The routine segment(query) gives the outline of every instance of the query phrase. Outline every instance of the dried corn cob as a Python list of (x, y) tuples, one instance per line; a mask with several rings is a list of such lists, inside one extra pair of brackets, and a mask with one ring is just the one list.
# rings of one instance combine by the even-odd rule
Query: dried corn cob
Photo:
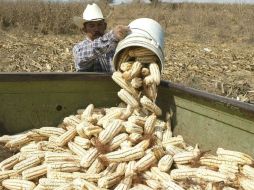
[(74, 172), (73, 175), (74, 178), (79, 178), (84, 179), (90, 182), (96, 182), (103, 176), (100, 174), (94, 174), (88, 173)]
[(195, 178), (196, 176), (196, 175), (198, 168), (178, 168), (180, 169), (175, 169), (171, 170), (170, 175), (172, 179), (177, 180), (182, 180), (190, 178)]
[(130, 177), (125, 177), (125, 178), (121, 180), (119, 184), (113, 189), (116, 190), (126, 190), (130, 189), (130, 188), (132, 184), (132, 178)]
[(160, 83), (160, 72), (159, 67), (157, 63), (151, 63), (149, 66), (149, 68), (151, 75), (154, 79), (155, 82), (158, 86)]
[(74, 143), (78, 144), (80, 146), (85, 149), (89, 149), (91, 145), (90, 140), (79, 136), (76, 136), (74, 139)]
[(97, 125), (101, 126), (105, 123), (106, 123), (111, 120), (114, 119), (120, 119), (120, 118), (122, 114), (122, 112), (118, 110), (115, 110), (109, 113), (108, 113), (104, 116), (98, 120)]
[(151, 74), (150, 73), (150, 72), (148, 68), (143, 67), (141, 71), (142, 76), (145, 77)]
[(12, 175), (18, 175), (17, 171), (13, 170), (9, 170), (5, 171), (0, 171), (0, 185), (2, 181), (8, 178)]
[(79, 162), (80, 160), (79, 156), (75, 155), (71, 154), (73, 153), (63, 152), (58, 153), (54, 152), (46, 152), (45, 155), (45, 161), (46, 163), (63, 162)]
[(136, 184), (129, 190), (154, 190), (148, 186), (147, 186), (143, 184)]
[(158, 180), (162, 182), (165, 181), (169, 181), (167, 180), (171, 179), (170, 175), (165, 172), (160, 171), (158, 167), (152, 167), (151, 170), (153, 176), (153, 180), (154, 179)]
[(141, 71), (142, 65), (140, 62), (137, 61), (133, 63), (131, 70), (131, 79), (139, 75)]
[(164, 156), (160, 159), (158, 163), (158, 168), (161, 170), (159, 171), (167, 172), (169, 171), (173, 163), (173, 157), (170, 155), (166, 155)]
[(152, 134), (154, 132), (156, 119), (157, 119), (156, 115), (153, 114), (149, 116), (146, 121), (144, 127), (144, 134)]
[(95, 148), (91, 148), (86, 152), (88, 153), (84, 156), (82, 158), (80, 163), (82, 167), (86, 168), (90, 167), (90, 166), (95, 160), (99, 155), (100, 154), (98, 150)]
[(148, 180), (145, 180), (145, 182), (148, 186), (154, 190), (158, 190), (163, 189), (163, 188), (160, 182), (156, 180), (150, 180), (152, 179)]
[(14, 165), (13, 169), (19, 172), (21, 172), (29, 168), (36, 166), (41, 163), (43, 159), (42, 157), (33, 156), (31, 157), (26, 159), (20, 162), (15, 165)]
[(112, 174), (110, 174), (107, 176), (105, 176), (99, 179), (98, 182), (98, 186), (101, 188), (109, 188), (115, 185), (121, 181), (122, 177), (122, 175), (116, 172)]
[(14, 139), (9, 141), (5, 144), (6, 147), (11, 148), (18, 148), (26, 144), (31, 141), (32, 141), (32, 139), (28, 137), (27, 138), (27, 134), (23, 134), (23, 135), (18, 136)]
[(101, 161), (98, 159), (97, 159), (91, 164), (92, 165), (88, 168), (87, 173), (93, 174), (96, 174), (100, 172), (105, 168)]
[(81, 116), (81, 119), (86, 119), (84, 120), (90, 119), (90, 118), (92, 115), (94, 109), (94, 105), (93, 104), (89, 104), (84, 111)]
[(124, 62), (120, 64), (120, 70), (124, 72), (127, 71), (129, 71), (131, 69), (133, 62)]
[(243, 177), (239, 179), (240, 186), (245, 190), (254, 190), (254, 181), (252, 179), (248, 179)]
[(151, 84), (147, 86), (148, 85), (143, 85), (143, 90), (145, 95), (154, 102), (155, 102), (155, 101), (157, 97), (157, 87), (155, 83), (151, 83)]
[(178, 153), (173, 156), (173, 160), (178, 164), (187, 164), (195, 160), (200, 154), (200, 151), (197, 146), (193, 151), (186, 151)]
[(118, 173), (120, 175), (124, 175), (125, 174), (126, 166), (127, 168), (127, 163), (125, 162), (121, 162), (123, 163), (119, 163), (116, 169), (116, 173)]
[(142, 79), (137, 77), (134, 77), (131, 81), (131, 86), (136, 89), (140, 88), (142, 85)]
[(59, 136), (65, 133), (66, 131), (65, 129), (56, 127), (40, 127), (42, 128), (31, 130), (34, 131), (42, 135), (47, 137), (54, 136)]
[(77, 155), (81, 157), (86, 155), (87, 151), (84, 149), (79, 145), (73, 142), (68, 142), (68, 146), (71, 151)]
[(242, 169), (241, 173), (247, 177), (248, 178), (254, 180), (254, 168), (248, 165), (244, 165), (242, 168)]
[(137, 133), (132, 133), (129, 135), (129, 139), (132, 143), (136, 143), (140, 140), (141, 140), (143, 136), (141, 134)]
[(66, 172), (62, 172), (51, 170), (50, 172), (50, 169), (47, 173), (47, 178), (54, 179), (63, 179), (69, 181), (75, 180), (74, 179), (78, 176), (75, 176), (75, 172), (73, 173)]
[(126, 167), (125, 176), (126, 177), (132, 177), (136, 175), (137, 174), (135, 170), (136, 161), (132, 161), (128, 162), (128, 163)]
[(235, 161), (239, 163), (240, 164), (244, 165), (245, 164), (253, 164), (253, 158), (250, 156), (241, 152), (226, 150), (222, 148), (218, 148), (216, 152), (219, 157), (227, 158), (229, 160)]
[(28, 169), (23, 171), (22, 174), (22, 178), (26, 180), (30, 180), (40, 177), (38, 176), (42, 176), (46, 174), (47, 172), (47, 167), (44, 163), (44, 165), (41, 165), (34, 167)]
[(17, 179), (5, 179), (2, 183), (3, 186), (8, 189), (13, 190), (18, 190), (22, 189), (29, 190), (33, 190), (36, 185), (33, 182), (25, 180)]
[(123, 101), (128, 105), (129, 105), (134, 108), (138, 107), (139, 103), (138, 102), (129, 92), (124, 89), (121, 89), (118, 93), (119, 98)]
[(47, 188), (48, 189), (53, 189), (63, 185), (67, 185), (70, 181), (65, 179), (58, 179), (44, 178), (40, 178), (39, 180), (39, 184)]
[(80, 170), (80, 164), (79, 164), (75, 162), (58, 162), (54, 163), (49, 163), (47, 166), (49, 167), (47, 168), (49, 172), (53, 170), (55, 171), (64, 172), (75, 172)]
[(131, 133), (135, 133), (142, 134), (143, 132), (143, 128), (140, 126), (135, 124), (128, 121), (126, 122), (123, 123), (123, 124), (126, 131), (126, 132)]
[(137, 172), (140, 172), (145, 170), (149, 168), (149, 167), (157, 162), (157, 160), (153, 152), (151, 152), (147, 154), (139, 160), (137, 161), (134, 167)]
[(0, 167), (2, 171), (3, 171), (7, 170), (12, 169), (13, 166), (17, 164), (20, 160), (19, 161), (20, 155), (20, 153), (18, 153), (4, 160), (0, 163)]
[(134, 48), (129, 50), (128, 53), (130, 57), (145, 56), (154, 55), (154, 54), (151, 50), (141, 47), (137, 47), (139, 48)]
[(122, 133), (118, 135), (113, 138), (108, 144), (110, 150), (114, 150), (119, 147), (121, 143), (128, 139), (128, 134), (124, 133)]
[(127, 91), (132, 95), (135, 97), (138, 97), (138, 95), (135, 89), (123, 79), (120, 72), (114, 72), (112, 76), (112, 78), (119, 86)]
[(201, 179), (209, 182), (227, 182), (229, 181), (229, 177), (226, 175), (222, 173), (214, 171), (209, 169), (199, 168), (196, 172), (196, 176)]
[(162, 112), (160, 108), (148, 98), (145, 96), (144, 96), (140, 99), (140, 103), (141, 103), (143, 107), (152, 112), (156, 114), (155, 115), (159, 116), (160, 114), (161, 116)]
[(102, 172), (101, 173), (102, 176), (106, 176), (115, 172), (118, 165), (118, 163), (110, 163), (106, 169)]
[(98, 139), (102, 144), (106, 144), (112, 140), (117, 134), (119, 134), (123, 127), (122, 125), (122, 121), (118, 119), (113, 119), (115, 120), (111, 120), (111, 122), (107, 125), (106, 129), (103, 130), (99, 135)]
[(56, 143), (57, 145), (62, 147), (62, 146), (66, 145), (69, 141), (73, 139), (77, 133), (76, 129), (74, 128), (72, 129), (71, 129), (67, 131), (63, 134), (58, 137), (57, 136)]
[(131, 147), (133, 148), (129, 148), (122, 150), (120, 150), (112, 152), (109, 153), (101, 156), (101, 158), (106, 160), (110, 162), (124, 162), (138, 159), (144, 156), (144, 152), (143, 148), (135, 147)]

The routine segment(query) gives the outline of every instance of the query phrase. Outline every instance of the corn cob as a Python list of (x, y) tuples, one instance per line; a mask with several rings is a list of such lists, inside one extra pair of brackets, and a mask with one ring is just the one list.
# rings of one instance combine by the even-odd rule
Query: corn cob
[(184, 148), (186, 147), (186, 145), (184, 141), (182, 136), (181, 135), (177, 135), (179, 136), (173, 137), (171, 138), (166, 141), (162, 141), (162, 145), (165, 147), (167, 147), (168, 144), (173, 145)]
[(1, 162), (0, 163), (0, 169), (3, 171), (11, 169), (13, 169), (11, 168), (19, 162), (20, 154), (21, 153), (18, 153), (6, 159)]
[(141, 134), (137, 133), (131, 133), (129, 136), (129, 140), (133, 143), (135, 144), (141, 139), (142, 139), (143, 136)]
[(22, 189), (29, 190), (33, 190), (36, 185), (33, 182), (25, 180), (17, 179), (5, 179), (2, 183), (3, 186), (8, 189), (13, 190), (18, 190)]
[(159, 171), (167, 172), (169, 171), (173, 163), (173, 157), (170, 155), (166, 155), (164, 156), (160, 159), (158, 163), (158, 168), (161, 170)]
[(131, 79), (139, 75), (141, 71), (142, 65), (140, 62), (137, 61), (133, 63), (131, 70)]
[(115, 120), (111, 120), (111, 122), (107, 125), (106, 129), (103, 130), (99, 135), (98, 139), (102, 144), (106, 144), (112, 140), (117, 134), (119, 134), (123, 127), (122, 125), (122, 121), (118, 119), (113, 119)]
[(138, 95), (135, 89), (128, 83), (123, 79), (120, 72), (114, 72), (112, 76), (112, 78), (119, 86), (127, 91), (132, 95), (135, 97), (138, 97)]
[[(118, 63), (128, 62), (130, 58), (130, 57), (128, 53), (129, 49), (127, 47), (126, 49), (122, 50), (120, 55), (119, 58)], [(118, 68), (119, 70), (119, 66), (118, 64)]]
[(132, 114), (134, 110), (134, 108), (129, 105), (128, 104), (126, 108), (122, 113), (122, 114), (120, 118), (122, 120), (127, 120)]
[(88, 138), (83, 129), (87, 126), (88, 122), (85, 120), (84, 120), (76, 126), (76, 129), (79, 136), (84, 138)]
[(68, 146), (71, 151), (77, 155), (81, 157), (86, 155), (87, 151), (84, 149), (79, 145), (73, 142), (68, 142)]
[(129, 71), (131, 69), (133, 62), (123, 62), (122, 64), (121, 62), (120, 69), (121, 71), (126, 72), (124, 71)]
[(148, 186), (147, 186), (143, 184), (136, 184), (129, 190), (154, 190)]
[(208, 182), (228, 182), (229, 180), (228, 176), (219, 172), (214, 171), (209, 169), (199, 168), (196, 172), (196, 176), (199, 178)]
[(131, 81), (131, 86), (136, 89), (140, 88), (142, 85), (142, 79), (137, 77), (134, 77)]
[(239, 179), (240, 186), (244, 189), (242, 190), (254, 190), (254, 181), (252, 179), (248, 179), (243, 177)]
[(145, 56), (154, 55), (154, 53), (148, 49), (140, 47), (135, 48), (131, 49), (128, 51), (128, 53), (130, 57)]
[(148, 68), (143, 67), (141, 70), (141, 73), (143, 77), (145, 77), (151, 74), (150, 73), (150, 72)]
[(89, 119), (92, 115), (94, 109), (94, 105), (93, 104), (89, 104), (84, 111), (81, 116), (81, 119), (85, 119), (85, 120)]
[(67, 131), (63, 134), (59, 136), (56, 140), (57, 145), (62, 147), (63, 146), (65, 145), (74, 138), (77, 133), (76, 129), (75, 128)]
[(127, 168), (127, 163), (125, 162), (121, 162), (123, 163), (119, 163), (116, 169), (116, 173), (118, 173), (120, 175), (124, 175), (125, 174), (126, 166)]
[(29, 168), (36, 166), (41, 163), (43, 159), (42, 157), (33, 156), (31, 157), (26, 159), (20, 162), (15, 165), (14, 165), (13, 169), (19, 172), (21, 172)]
[(236, 189), (231, 187), (225, 186), (224, 186), (222, 190), (238, 190)]
[(206, 166), (217, 168), (220, 168), (218, 167), (222, 164), (231, 165), (237, 165), (237, 162), (236, 161), (232, 161), (228, 160), (225, 158), (223, 158), (211, 155), (206, 155), (200, 158), (200, 164)]
[(219, 167), (219, 172), (227, 174), (230, 173), (228, 174), (232, 173), (230, 174), (235, 174), (239, 172), (239, 168), (238, 165), (234, 164), (236, 165), (231, 164), (233, 165), (229, 164), (231, 165), (225, 164), (221, 164)]
[(86, 180), (90, 182), (97, 182), (102, 176), (103, 175), (96, 173), (98, 174), (85, 173), (81, 172), (83, 173), (79, 172), (75, 172), (74, 171), (73, 176), (74, 179), (79, 178)]
[(90, 140), (87, 139), (79, 136), (76, 136), (74, 139), (74, 143), (78, 144), (80, 146), (85, 149), (89, 149), (91, 145)]
[(242, 168), (242, 169), (241, 173), (247, 177), (248, 178), (254, 180), (254, 168), (248, 165), (244, 165)]
[(143, 85), (143, 87), (144, 95), (146, 96), (154, 102), (155, 102), (155, 101), (157, 97), (157, 87), (155, 83), (151, 83), (153, 84), (146, 86), (148, 85)]
[(109, 153), (101, 156), (101, 158), (106, 160), (110, 162), (124, 162), (138, 159), (144, 156), (144, 152), (143, 148), (135, 147), (131, 147), (133, 148), (129, 148), (122, 150), (120, 150), (112, 152)]
[(67, 185), (70, 181), (65, 179), (58, 179), (44, 178), (40, 178), (39, 180), (39, 184), (47, 188), (48, 189), (53, 189), (63, 185)]
[(44, 157), (45, 155), (45, 151), (42, 151), (38, 150), (40, 151), (28, 152), (23, 153), (21, 152), (20, 154), (19, 161), (22, 161), (33, 156), (40, 157)]
[(113, 189), (115, 190), (129, 190), (132, 184), (132, 178), (130, 177), (125, 177), (125, 178), (121, 180), (119, 184)]
[(39, 184), (32, 190), (49, 190), (49, 189), (40, 184)]
[(148, 98), (145, 96), (144, 96), (140, 99), (140, 103), (141, 103), (143, 107), (152, 112), (156, 114), (155, 115), (159, 116), (160, 114), (161, 116), (162, 112), (160, 108)]
[(253, 160), (254, 159), (250, 156), (241, 152), (226, 150), (222, 148), (218, 148), (216, 152), (219, 157), (227, 158), (227, 159), (238, 162), (238, 163), (243, 165), (245, 164), (249, 164), (249, 165), (254, 163)]
[(153, 55), (148, 55), (150, 56), (138, 56), (136, 57), (136, 61), (138, 61), (142, 63), (147, 63), (158, 62), (158, 60), (157, 56)]
[(176, 162), (178, 164), (187, 164), (193, 161), (200, 155), (200, 150), (198, 148), (194, 149), (195, 150), (189, 152), (187, 151), (181, 152), (174, 155), (173, 158), (174, 162)]
[(62, 152), (58, 153), (52, 152), (46, 152), (45, 155), (45, 161), (46, 163), (63, 162), (78, 162), (80, 161), (79, 156), (75, 155), (71, 154), (73, 153)]
[(127, 91), (125, 89), (121, 89), (118, 93), (119, 98), (123, 101), (128, 105), (129, 105), (134, 108), (138, 107), (139, 105), (138, 101)]
[(145, 77), (144, 76), (143, 83), (143, 88), (144, 88), (151, 85), (155, 83), (154, 78), (151, 74), (149, 75)]
[(52, 179), (63, 179), (69, 181), (75, 180), (74, 179), (78, 176), (75, 176), (75, 172), (73, 173), (66, 172), (62, 172), (51, 170), (52, 171), (48, 171), (47, 174), (47, 178)]
[(128, 120), (128, 121), (136, 124), (142, 127), (144, 126), (146, 119), (147, 118), (139, 116), (133, 115), (129, 117)]
[(196, 173), (198, 169), (199, 168), (182, 168), (180, 169), (175, 169), (171, 170), (170, 175), (171, 179), (178, 180), (182, 180), (190, 178), (194, 178), (196, 177)]
[(17, 134), (15, 135), (4, 135), (0, 137), (0, 143), (2, 143), (6, 144), (8, 141), (13, 140), (19, 137), (23, 136), (23, 134)]
[(124, 133), (122, 133), (118, 135), (113, 138), (108, 144), (110, 150), (114, 150), (119, 147), (121, 143), (128, 139), (128, 134)]
[(63, 120), (63, 124), (66, 126), (71, 126), (76, 127), (76, 125), (77, 125), (81, 122), (80, 119), (78, 119), (75, 115), (71, 115), (69, 116), (64, 118)]
[(105, 122), (106, 124), (108, 120), (109, 121), (113, 119), (119, 119), (121, 116), (122, 112), (118, 110), (115, 110), (109, 113), (108, 113), (104, 116), (98, 120), (97, 125), (102, 126)]
[(86, 168), (90, 167), (90, 166), (95, 160), (99, 155), (100, 154), (98, 150), (95, 148), (91, 148), (86, 152), (88, 153), (84, 156), (82, 158), (80, 163), (82, 167)]
[[(35, 141), (33, 141), (29, 143), (20, 148), (20, 152), (31, 152), (39, 150), (40, 146), (39, 148), (38, 143), (35, 143)], [(44, 142), (46, 141), (41, 141)]]
[(127, 82), (128, 82), (132, 79), (131, 76), (131, 70), (129, 70), (122, 73), (122, 78)]
[(121, 149), (126, 149), (127, 147), (127, 149), (132, 147), (133, 145), (133, 143), (131, 141), (127, 140), (123, 141), (120, 145), (120, 149), (123, 150)]
[(140, 174), (141, 178), (145, 180), (155, 180), (155, 179), (151, 171), (147, 170), (141, 173)]
[(123, 123), (125, 129), (127, 133), (135, 133), (142, 134), (143, 132), (143, 128), (138, 125), (135, 124), (128, 121)]
[(171, 179), (170, 175), (165, 172), (160, 171), (158, 167), (152, 167), (151, 170), (153, 178), (154, 179), (161, 181), (161, 182), (170, 180)]
[(87, 125), (87, 126), (83, 128), (83, 130), (86, 136), (90, 137), (91, 139), (91, 136), (98, 136), (98, 135), (102, 130), (102, 128), (101, 127), (90, 124)]
[(42, 127), (39, 129), (35, 129), (31, 131), (34, 131), (40, 134), (41, 135), (48, 137), (53, 136), (51, 135), (58, 136), (59, 136), (66, 132), (66, 130), (62, 128), (54, 127)]
[(53, 171), (51, 170), (62, 172), (75, 172), (80, 170), (80, 164), (79, 164), (75, 162), (58, 162), (54, 163), (49, 163), (48, 166), (48, 172)]
[(149, 69), (151, 74), (154, 79), (155, 82), (158, 86), (160, 83), (160, 72), (158, 64), (154, 63), (152, 63), (149, 65)]
[(23, 171), (22, 174), (22, 178), (26, 180), (30, 180), (40, 177), (38, 176), (42, 176), (46, 174), (47, 172), (47, 166), (45, 165), (38, 165), (40, 166), (33, 167)]
[(107, 176), (105, 176), (99, 179), (98, 182), (98, 186), (101, 188), (109, 188), (115, 185), (121, 181), (122, 175), (116, 172), (112, 174), (110, 174)]
[(110, 163), (106, 169), (100, 173), (102, 176), (106, 176), (115, 172), (118, 165), (118, 163)]
[(17, 171), (13, 170), (9, 170), (5, 171), (0, 171), (0, 185), (2, 181), (8, 178), (12, 175), (18, 175)]
[(98, 159), (97, 159), (91, 164), (92, 165), (88, 168), (87, 173), (92, 174), (96, 174), (100, 172), (105, 168), (101, 161)]
[(17, 148), (21, 147), (31, 141), (33, 140), (28, 137), (27, 138), (27, 134), (23, 134), (23, 135), (18, 136), (14, 139), (7, 142), (5, 145), (7, 148)]
[(163, 188), (159, 181), (155, 180), (148, 179), (150, 180), (145, 180), (145, 182), (148, 186), (154, 190), (158, 190), (163, 189)]
[(128, 162), (128, 163), (126, 167), (125, 176), (126, 177), (132, 177), (136, 175), (137, 174), (135, 170), (136, 161), (132, 161)]
[(156, 119), (157, 119), (156, 115), (153, 114), (149, 116), (146, 121), (144, 127), (144, 134), (152, 134), (154, 132)]
[(140, 172), (145, 170), (149, 168), (149, 167), (157, 162), (157, 160), (153, 152), (151, 152), (147, 154), (139, 160), (137, 161), (134, 167), (137, 172)]
[(168, 128), (164, 130), (163, 134), (163, 138), (162, 142), (166, 142), (171, 140), (170, 139), (173, 137), (172, 130), (170, 128)]

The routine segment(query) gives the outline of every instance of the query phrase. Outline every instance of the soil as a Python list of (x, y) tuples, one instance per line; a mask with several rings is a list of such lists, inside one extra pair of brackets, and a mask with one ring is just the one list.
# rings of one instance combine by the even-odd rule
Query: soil
[[(224, 43), (201, 43), (190, 41), (186, 39), (174, 37), (175, 38), (166, 37), (165, 42), (165, 66), (162, 74), (162, 78), (169, 81), (212, 93), (232, 98), (249, 103), (254, 103), (254, 46), (250, 44)], [(72, 46), (83, 39), (83, 35), (48, 35), (11, 32), (0, 30), (0, 72), (75, 72), (72, 54)]]

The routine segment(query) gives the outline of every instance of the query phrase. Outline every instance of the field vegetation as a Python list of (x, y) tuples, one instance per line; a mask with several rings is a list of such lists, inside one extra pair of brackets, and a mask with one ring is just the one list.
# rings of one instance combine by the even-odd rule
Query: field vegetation
[[(138, 2), (126, 5), (112, 6), (105, 1), (99, 1), (100, 6), (107, 17), (108, 27), (109, 30), (117, 24), (128, 24), (133, 20), (137, 18), (146, 17), (152, 18), (160, 23), (164, 29), (165, 33), (165, 65), (163, 73), (163, 79), (178, 83), (198, 89), (225, 96), (231, 97), (245, 102), (254, 103), (254, 5), (234, 4), (202, 4), (180, 3), (161, 3), (143, 4)], [(6, 0), (0, 0), (0, 72), (75, 72), (72, 56), (72, 49), (73, 45), (84, 38), (84, 34), (79, 31), (73, 23), (72, 18), (75, 16), (81, 16), (87, 1), (76, 3), (60, 3), (45, 1), (33, 0), (29, 1), (23, 0), (12, 1)]]

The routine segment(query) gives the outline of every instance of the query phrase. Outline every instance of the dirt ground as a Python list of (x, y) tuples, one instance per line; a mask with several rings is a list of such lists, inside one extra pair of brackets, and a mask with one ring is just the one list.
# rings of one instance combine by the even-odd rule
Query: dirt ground
[[(186, 39), (175, 36), (172, 38), (166, 35), (165, 42), (165, 64), (162, 76), (163, 79), (212, 93), (232, 98), (249, 103), (254, 103), (254, 45), (231, 43), (194, 43)], [(83, 35), (45, 35), (25, 33), (9, 32), (0, 30), (0, 72), (75, 72), (72, 54), (72, 49), (73, 45), (82, 39)]]

